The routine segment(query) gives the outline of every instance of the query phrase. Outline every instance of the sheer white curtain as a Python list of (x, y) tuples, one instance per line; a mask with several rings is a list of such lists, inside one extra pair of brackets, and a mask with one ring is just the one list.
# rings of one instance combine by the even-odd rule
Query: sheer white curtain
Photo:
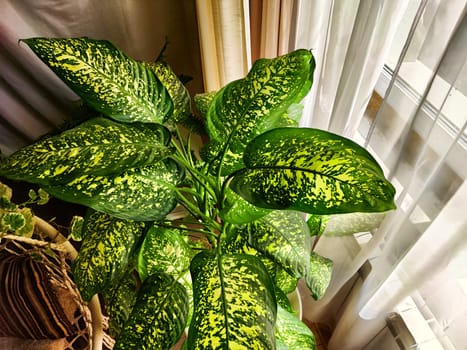
[[(247, 48), (241, 52), (251, 52), (252, 60), (259, 57), (268, 57), (298, 48), (310, 48), (316, 57), (317, 65), (313, 89), (306, 98), (302, 125), (326, 129), (352, 138), (368, 148), (380, 161), (387, 175), (397, 187), (398, 210), (389, 213), (380, 227), (362, 245), (353, 237), (321, 237), (314, 248), (317, 252), (334, 260), (334, 270), (330, 288), (318, 303), (305, 296), (304, 318), (331, 324), (334, 328), (329, 349), (362, 349), (385, 326), (387, 314), (415, 289), (422, 301), (431, 301), (442, 328), (451, 329), (451, 337), (465, 321), (465, 311), (455, 312), (456, 308), (436, 306), (434, 294), (426, 292), (435, 280), (452, 287), (450, 296), (459, 303), (466, 305), (467, 275), (456, 267), (465, 263), (465, 244), (467, 199), (465, 182), (467, 163), (465, 126), (466, 120), (466, 57), (465, 0), (442, 1), (372, 1), (366, 0), (324, 1), (252, 1), (236, 1), (249, 20), (238, 24), (245, 33)], [(365, 118), (365, 111), (375, 88), (384, 99), (376, 118)], [(348, 284), (367, 261), (372, 270), (348, 288)], [(287, 37), (281, 31), (288, 23), (290, 29)], [(343, 306), (339, 300), (347, 292), (347, 303)]]
[[(387, 218), (375, 236), (374, 250), (380, 251), (372, 261), (373, 269), (363, 286), (359, 306), (359, 313), (362, 318), (370, 319), (389, 311), (411, 292), (417, 291), (436, 313), (434, 322), (439, 322), (450, 340), (443, 343), (446, 348), (459, 348), (467, 343), (465, 332), (459, 331), (467, 322), (466, 256), (467, 210), (467, 132), (467, 79), (467, 21), (465, 17), (467, 2), (463, 0), (446, 2), (427, 1), (420, 4), (419, 17), (414, 24), (407, 43), (396, 65), (382, 105), (376, 118), (372, 123), (366, 141), (367, 146), (376, 153), (387, 167), (389, 177), (399, 188), (397, 201), (399, 208)], [(400, 96), (405, 89), (402, 84), (410, 84), (416, 103), (405, 102)], [(434, 299), (434, 293), (427, 288), (435, 280), (439, 282), (438, 290), (443, 289), (443, 295), (437, 303)], [(404, 109), (399, 106), (404, 101)]]
[(407, 4), (408, 0), (382, 1), (356, 0), (337, 1), (321, 0), (228, 0), (224, 1), (198, 0), (197, 4), (201, 46), (204, 65), (205, 85), (207, 90), (215, 90), (230, 81), (242, 77), (247, 71), (252, 61), (261, 57), (273, 57), (300, 48), (311, 49), (316, 59), (317, 67), (314, 77), (314, 86), (307, 99), (302, 121), (302, 126), (312, 126), (351, 136), (358, 126), (372, 93), (395, 31)]
[(374, 1), (352, 0), (350, 1), (298, 1), (296, 33), (294, 47), (306, 47), (311, 48), (316, 57), (317, 65), (314, 88), (309, 97), (302, 124), (328, 130), (348, 136), (353, 135), (366, 108), (383, 63), (401, 16), (408, 2), (404, 0), (388, 1)]
[[(467, 36), (466, 0), (445, 2), (433, 1), (417, 1), (410, 4), (400, 30), (382, 73), (377, 88), (384, 98), (375, 119), (363, 119), (354, 136), (378, 158), (385, 169), (387, 175), (397, 188), (397, 210), (390, 213), (368, 243), (338, 266), (336, 271), (342, 281), (366, 261), (370, 261), (371, 271), (362, 284), (353, 288), (359, 290), (338, 321), (329, 345), (329, 349), (349, 349), (362, 348), (391, 311), (406, 297), (415, 292), (418, 307), (425, 313), (440, 348), (456, 349), (466, 345), (467, 338), (463, 330), (467, 321), (466, 257), (467, 207), (467, 141), (466, 127), (467, 91), (467, 48), (465, 44)], [(327, 238), (318, 243), (318, 250), (332, 249), (333, 238)], [(322, 301), (316, 309), (328, 310)], [(352, 244), (347, 242), (343, 246), (348, 248)]]

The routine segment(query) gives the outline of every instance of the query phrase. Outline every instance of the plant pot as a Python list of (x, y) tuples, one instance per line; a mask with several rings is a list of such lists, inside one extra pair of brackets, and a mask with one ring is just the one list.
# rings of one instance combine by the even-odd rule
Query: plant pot
[(76, 286), (71, 278), (68, 260), (66, 252), (50, 245), (50, 243), (38, 240), (9, 235), (1, 239), (0, 248), (0, 277), (2, 281), (0, 305), (0, 348), (6, 350), (31, 349), (90, 349), (92, 330), (91, 315), (87, 304), (83, 302)]
[(0, 350), (61, 350), (112, 349), (114, 340), (105, 332), (108, 328), (107, 319), (103, 317), (98, 297), (94, 296), (90, 302), (84, 302), (71, 275), (70, 263), (77, 255), (77, 251), (61, 233), (48, 223), (38, 217), (34, 217), (34, 238), (26, 238), (21, 236), (0, 234), (0, 277), (2, 282), (0, 290)]

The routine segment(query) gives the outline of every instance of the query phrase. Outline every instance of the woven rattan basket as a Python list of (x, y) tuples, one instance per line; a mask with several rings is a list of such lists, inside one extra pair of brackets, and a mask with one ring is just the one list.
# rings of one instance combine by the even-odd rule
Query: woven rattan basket
[(107, 320), (102, 316), (97, 295), (89, 304), (83, 301), (70, 273), (70, 262), (77, 255), (70, 243), (66, 241), (60, 233), (43, 220), (36, 218), (35, 233), (32, 239), (11, 235), (3, 235), (0, 242), (0, 350), (36, 350), (40, 349), (57, 350), (112, 349), (113, 341), (105, 332)]

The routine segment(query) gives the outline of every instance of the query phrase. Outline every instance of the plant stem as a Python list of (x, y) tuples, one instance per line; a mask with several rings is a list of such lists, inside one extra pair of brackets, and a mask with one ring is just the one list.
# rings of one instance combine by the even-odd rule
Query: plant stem
[[(211, 179), (203, 174), (196, 170), (195, 166), (191, 164), (188, 160), (184, 158), (180, 151), (178, 154), (169, 156), (176, 161), (182, 164), (187, 171), (188, 171), (195, 181), (205, 189), (208, 193), (214, 197), (217, 195), (215, 193), (211, 187), (213, 184)], [(211, 186), (208, 186), (208, 184), (211, 185)]]
[(196, 218), (200, 219), (201, 222), (208, 227), (212, 227), (216, 230), (220, 230), (221, 226), (211, 217), (200, 211), (200, 209), (192, 203), (189, 199), (185, 197), (180, 189), (176, 188), (175, 190), (180, 201), (183, 206)]
[[(212, 239), (216, 239), (216, 237), (214, 233), (208, 230), (198, 229), (189, 227), (185, 227), (173, 225), (159, 224), (158, 222), (157, 226), (166, 228), (170, 228), (189, 232), (193, 232), (202, 234), (206, 237), (210, 237)], [(194, 222), (196, 223), (186, 223), (187, 224), (193, 224), (197, 225), (201, 224), (198, 222)], [(184, 225), (185, 223), (182, 222)]]

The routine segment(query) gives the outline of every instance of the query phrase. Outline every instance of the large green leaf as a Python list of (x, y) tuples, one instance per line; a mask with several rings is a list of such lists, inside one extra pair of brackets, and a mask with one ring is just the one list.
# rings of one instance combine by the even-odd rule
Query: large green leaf
[(311, 350), (316, 349), (316, 343), (314, 335), (308, 327), (300, 320), (295, 316), (282, 308), (278, 306), (277, 320), (275, 330), (277, 341), (281, 343), (281, 347), (277, 349), (292, 350), (302, 349)]
[[(310, 235), (314, 236), (318, 236), (322, 235), (326, 227), (328, 220), (329, 222), (330, 215), (321, 215), (311, 214), (308, 216), (307, 223), (310, 230)], [(343, 215), (347, 215), (345, 214), (340, 214)]]
[(118, 338), (119, 335), (129, 317), (137, 298), (137, 283), (134, 275), (128, 270), (120, 280), (119, 280), (117, 285), (114, 285), (109, 289), (102, 292), (105, 302), (106, 311), (109, 317), (109, 334), (114, 338)]
[(76, 177), (88, 174), (103, 175), (122, 172), (126, 169), (150, 164), (167, 156), (171, 151), (167, 146), (170, 135), (165, 127), (155, 125), (147, 126), (139, 124), (126, 125), (103, 118), (95, 118), (64, 132), (59, 135), (44, 139), (21, 149), (0, 162), (0, 174), (8, 178), (27, 181), (47, 185), (67, 182)]
[(184, 236), (182, 236), (180, 230), (174, 228), (170, 229), (156, 226), (152, 226), (146, 234), (138, 255), (137, 268), (139, 274), (142, 280), (155, 273), (165, 273), (177, 278), (181, 276), (184, 271), (188, 270), (192, 256), (190, 247), (186, 241)]
[(249, 242), (249, 234), (246, 226), (240, 227), (234, 227), (226, 239), (222, 241), (221, 249), (223, 253), (230, 254), (245, 254), (253, 256), (259, 258), (265, 267), (269, 275), (274, 282), (278, 268), (277, 263), (272, 259), (256, 249), (251, 246)]
[(275, 276), (275, 283), (276, 287), (286, 294), (288, 294), (292, 292), (296, 289), (299, 279), (299, 278), (291, 274), (290, 272), (283, 268), (277, 268)]
[(191, 274), (189, 270), (187, 270), (181, 275), (183, 276), (179, 277), (177, 281), (184, 287), (188, 297), (189, 308), (188, 313), (186, 325), (187, 323), (187, 325), (191, 323), (194, 307), (193, 287), (192, 283)]
[(275, 349), (274, 329), (276, 310), (276, 303), (272, 281), (260, 260), (256, 257), (242, 254), (225, 255), (219, 255), (212, 252), (202, 252), (193, 259), (191, 266), (193, 284), (195, 309), (188, 336), (188, 348), (193, 350), (202, 349), (239, 349), (252, 350)]
[(177, 343), (185, 328), (188, 314), (188, 297), (183, 286), (170, 276), (163, 274), (154, 274), (147, 278), (144, 282), (138, 295), (137, 300), (128, 320), (125, 325), (115, 345), (114, 350), (130, 349), (135, 350), (147, 350), (154, 349), (169, 350), (173, 345)]
[(194, 96), (193, 100), (195, 108), (199, 115), (205, 121), (207, 117), (207, 113), (210, 105), (217, 92), (218, 91), (211, 91), (209, 92), (201, 93)]
[(191, 112), (191, 102), (189, 92), (168, 64), (159, 61), (154, 63), (142, 63), (147, 67), (153, 71), (167, 90), (173, 102), (173, 113), (170, 119), (176, 122), (182, 122), (190, 116)]
[(107, 214), (97, 212), (93, 212), (86, 218), (84, 238), (78, 256), (73, 262), (72, 267), (72, 271), (74, 279), (84, 300), (89, 301), (93, 295), (109, 288), (124, 275), (128, 262), (129, 257), (142, 234), (144, 229), (144, 223), (140, 222), (118, 219)]
[(174, 189), (180, 179), (180, 170), (174, 161), (166, 160), (145, 167), (130, 169), (121, 174), (114, 174), (106, 176), (90, 175), (83, 175), (63, 185), (47, 186), (43, 188), (52, 195), (63, 200), (88, 206), (96, 210), (108, 213), (122, 219), (146, 221), (155, 221), (164, 218), (176, 205), (176, 195)]
[(268, 214), (272, 210), (258, 207), (248, 202), (240, 196), (231, 190), (229, 188), (226, 192), (226, 201), (222, 210), (220, 214), (222, 219), (230, 223), (238, 225), (245, 224), (251, 222), (260, 218)]
[(217, 156), (215, 151), (224, 149), (226, 144), (228, 145), (222, 163), (223, 174), (228, 174), (242, 167), (242, 154), (248, 142), (261, 133), (272, 128), (290, 125), (289, 118), (284, 115), (291, 104), (299, 102), (311, 88), (314, 62), (311, 52), (307, 50), (298, 50), (291, 53), (272, 59), (261, 59), (256, 62), (246, 77), (228, 84), (217, 93), (209, 106), (207, 114), (207, 130), (214, 146), (208, 146), (212, 152), (206, 152), (211, 159)]
[(278, 262), (287, 270), (297, 277), (302, 277), (306, 275), (309, 265), (309, 259), (311, 248), (311, 242), (308, 227), (301, 213), (293, 211), (274, 211), (258, 220), (253, 222), (248, 225), (249, 237), (249, 243), (254, 248)]
[(267, 271), (274, 283), (276, 297), (279, 304), (286, 299), (286, 295), (295, 290), (299, 278), (293, 276), (285, 270), (283, 266), (275, 261), (271, 256), (259, 251), (251, 246), (248, 227), (243, 227), (245, 228), (233, 230), (227, 239), (222, 243), (222, 251), (228, 254), (245, 254), (254, 256), (259, 258), (266, 268)]
[(364, 149), (352, 141), (331, 133), (311, 128), (279, 128), (267, 132), (254, 139), (245, 150), (244, 159), (247, 168), (238, 172), (231, 182), (231, 188), (251, 203), (265, 208), (298, 210), (314, 214), (329, 214), (359, 211), (363, 212), (384, 211), (395, 208), (393, 200), (395, 192), (394, 187), (385, 178), (382, 170), (372, 156)]
[(326, 258), (319, 255), (314, 252), (312, 252), (309, 258), (310, 258), (309, 268), (305, 276), (306, 283), (311, 293), (312, 297), (316, 300), (320, 299), (324, 294), (326, 290), (330, 283), (331, 279), (333, 264), (332, 260)]
[(173, 103), (166, 89), (151, 69), (140, 63), (130, 58), (108, 41), (85, 38), (54, 39), (44, 38), (30, 38), (23, 40), (34, 52), (44, 62), (72, 89), (89, 104), (97, 110), (116, 120), (127, 122), (141, 121), (162, 124), (171, 114), (173, 110)]

